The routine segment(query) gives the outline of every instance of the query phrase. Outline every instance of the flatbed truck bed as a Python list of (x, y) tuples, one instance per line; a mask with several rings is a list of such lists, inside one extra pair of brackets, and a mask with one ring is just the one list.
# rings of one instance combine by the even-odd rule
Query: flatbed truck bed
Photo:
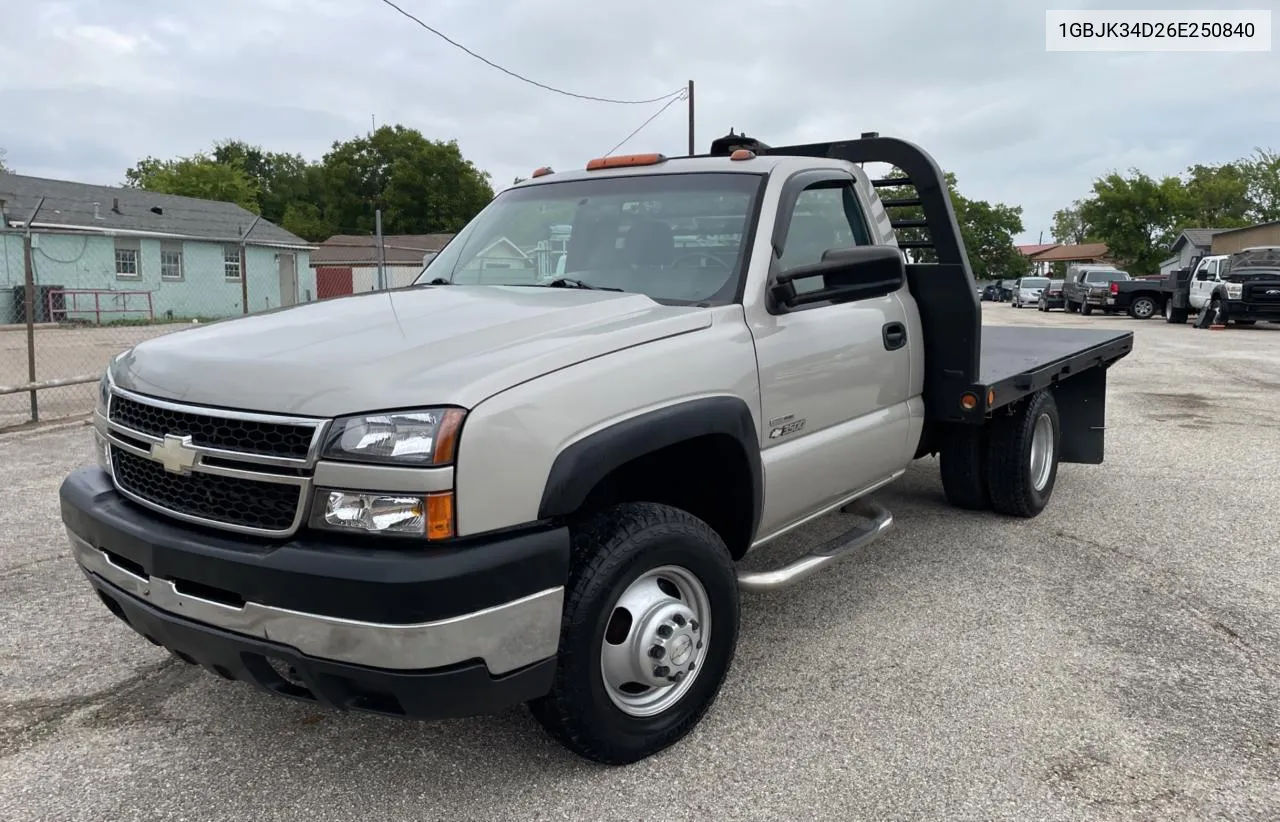
[(983, 326), (979, 370), (979, 383), (997, 393), (994, 408), (1010, 403), (1085, 369), (1109, 365), (1133, 351), (1133, 333), (1087, 329), (1032, 328), (1004, 326)]

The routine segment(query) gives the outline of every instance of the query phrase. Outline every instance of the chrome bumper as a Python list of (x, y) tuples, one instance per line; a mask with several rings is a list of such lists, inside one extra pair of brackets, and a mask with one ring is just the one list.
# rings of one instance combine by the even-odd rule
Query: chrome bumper
[(321, 659), (390, 670), (422, 670), (440, 668), (475, 659), (483, 660), (492, 675), (501, 675), (554, 656), (558, 648), (564, 591), (563, 587), (552, 588), (491, 608), (438, 621), (413, 624), (382, 624), (349, 620), (288, 610), (252, 602), (236, 607), (179, 592), (172, 581), (140, 576), (113, 562), (108, 555), (68, 530), (73, 555), (82, 570), (167, 613), (245, 636), (287, 645), (303, 654)]

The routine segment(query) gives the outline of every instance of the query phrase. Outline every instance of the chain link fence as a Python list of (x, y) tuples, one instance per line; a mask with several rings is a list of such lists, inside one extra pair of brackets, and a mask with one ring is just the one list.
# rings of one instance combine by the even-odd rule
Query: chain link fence
[(213, 321), (317, 299), (316, 277), (309, 263), (310, 247), (237, 241), (185, 240), (87, 231), (15, 227), (12, 213), (7, 221), (0, 218), (0, 431), (35, 423), (84, 417), (94, 408), (96, 384), (111, 358), (141, 341)]

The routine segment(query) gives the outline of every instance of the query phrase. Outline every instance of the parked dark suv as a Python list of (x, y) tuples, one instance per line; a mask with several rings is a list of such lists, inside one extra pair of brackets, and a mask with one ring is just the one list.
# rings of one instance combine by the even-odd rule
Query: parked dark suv
[(1057, 308), (1061, 309), (1065, 307), (1064, 294), (1064, 279), (1052, 279), (1047, 287), (1042, 290), (1038, 303), (1038, 310), (1043, 311), (1048, 311)]

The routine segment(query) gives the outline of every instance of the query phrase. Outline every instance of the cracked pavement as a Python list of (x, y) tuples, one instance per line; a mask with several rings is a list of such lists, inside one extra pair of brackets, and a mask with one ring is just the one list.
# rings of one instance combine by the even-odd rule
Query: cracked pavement
[[(179, 663), (132, 633), (99, 603), (67, 555), (55, 492), (64, 473), (92, 458), (85, 427), (0, 436), (8, 490), (0, 520), (0, 820), (310, 820), (461, 819), (508, 820), (741, 819), (1276, 820), (1280, 814), (1280, 524), (1273, 512), (1280, 490), (1280, 326), (1212, 332), (1104, 316), (1085, 318), (984, 304), (988, 323), (1127, 328), (1137, 330), (1136, 351), (1111, 371), (1106, 464), (1062, 467), (1050, 509), (1032, 521), (1007, 520), (945, 508), (933, 460), (923, 460), (878, 497), (898, 518), (893, 534), (791, 591), (745, 597), (739, 654), (717, 705), (685, 743), (633, 767), (607, 770), (575, 759), (548, 740), (522, 709), (474, 719), (422, 724), (328, 711), (262, 694)], [(762, 568), (844, 529), (837, 514), (751, 559)]]

